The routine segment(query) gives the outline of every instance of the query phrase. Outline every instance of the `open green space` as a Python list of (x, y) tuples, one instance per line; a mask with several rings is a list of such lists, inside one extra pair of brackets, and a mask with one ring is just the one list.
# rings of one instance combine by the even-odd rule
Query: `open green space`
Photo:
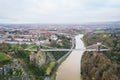
[(3, 63), (3, 65), (9, 62), (10, 62), (11, 58), (5, 54), (4, 53), (0, 53), (0, 64), (2, 65)]
[(37, 51), (38, 46), (35, 45), (31, 45), (27, 47), (26, 50), (31, 51)]
[(50, 62), (48, 67), (46, 71), (46, 75), (50, 75), (53, 69), (54, 68), (56, 63), (54, 62)]

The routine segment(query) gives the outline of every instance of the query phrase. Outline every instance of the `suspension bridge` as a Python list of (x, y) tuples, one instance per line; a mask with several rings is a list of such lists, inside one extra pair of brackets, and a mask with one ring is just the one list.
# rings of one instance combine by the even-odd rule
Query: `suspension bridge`
[(41, 49), (41, 48), (38, 50), (43, 51), (74, 51), (72, 50), (77, 51), (106, 51), (111, 50), (109, 48), (104, 45), (100, 43), (98, 43), (88, 46), (84, 49), (62, 49), (54, 48), (50, 49), (52, 48), (48, 49)]

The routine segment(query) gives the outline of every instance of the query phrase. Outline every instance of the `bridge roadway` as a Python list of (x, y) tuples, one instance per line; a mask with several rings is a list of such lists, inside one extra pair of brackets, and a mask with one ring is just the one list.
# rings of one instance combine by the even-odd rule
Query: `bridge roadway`
[(72, 50), (77, 51), (108, 51), (110, 49), (99, 49), (101, 50), (93, 49), (60, 49), (54, 48), (56, 49), (40, 49), (40, 51), (74, 51)]

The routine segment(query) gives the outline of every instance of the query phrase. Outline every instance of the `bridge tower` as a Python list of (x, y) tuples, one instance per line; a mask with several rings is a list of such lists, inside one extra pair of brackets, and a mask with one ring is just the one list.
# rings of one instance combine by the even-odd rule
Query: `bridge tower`
[[(100, 42), (96, 42), (98, 43), (91, 45), (86, 48), (89, 49), (93, 49), (94, 56), (100, 55), (98, 54), (102, 51), (106, 51), (107, 51), (108, 47), (107, 47), (101, 43)], [(106, 49), (107, 50), (105, 50), (105, 49)]]
[(99, 41), (97, 44), (97, 51), (99, 52), (101, 48), (101, 43)]
[(96, 56), (98, 56), (100, 52), (101, 47), (101, 43), (99, 42), (97, 42), (96, 47), (96, 51), (93, 51), (93, 55)]

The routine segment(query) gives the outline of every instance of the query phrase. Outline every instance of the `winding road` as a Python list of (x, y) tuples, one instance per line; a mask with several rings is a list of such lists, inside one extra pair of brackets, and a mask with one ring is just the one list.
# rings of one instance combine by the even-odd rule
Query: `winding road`
[[(69, 56), (67, 58), (59, 67), (56, 74), (56, 80), (80, 80), (80, 75), (81, 77), (80, 73), (81, 71), (80, 72), (81, 67), (81, 63), (80, 63), (82, 55), (83, 55), (84, 51), (77, 51), (73, 50)], [(80, 34), (76, 36), (75, 37), (76, 43), (75, 41), (76, 44), (75, 49), (85, 49), (83, 41), (81, 39), (83, 36), (83, 34)]]

